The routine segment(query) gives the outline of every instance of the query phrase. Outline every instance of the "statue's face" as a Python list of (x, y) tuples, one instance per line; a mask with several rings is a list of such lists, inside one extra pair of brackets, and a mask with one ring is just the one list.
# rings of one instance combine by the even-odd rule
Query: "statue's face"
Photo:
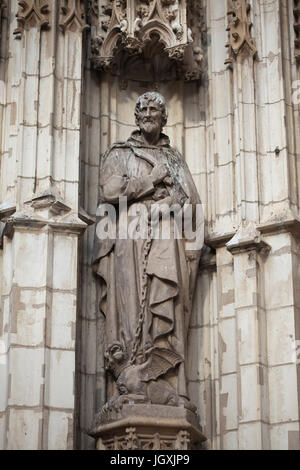
[(163, 126), (163, 115), (159, 104), (153, 101), (145, 100), (141, 102), (139, 111), (137, 117), (137, 124), (142, 132), (147, 134), (151, 134), (156, 133), (161, 131)]
[(111, 349), (111, 355), (113, 359), (117, 362), (121, 362), (124, 358), (124, 352), (121, 346), (117, 344), (115, 344)]

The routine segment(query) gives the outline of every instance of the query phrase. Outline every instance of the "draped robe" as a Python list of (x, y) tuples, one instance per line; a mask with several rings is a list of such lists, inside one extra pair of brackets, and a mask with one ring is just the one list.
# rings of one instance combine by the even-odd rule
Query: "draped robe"
[[(139, 352), (142, 356), (148, 346), (154, 347), (159, 359), (155, 361), (155, 366), (148, 379), (165, 378), (170, 372), (171, 381), (179, 396), (187, 397), (185, 371), (185, 365), (187, 354), (187, 336), (196, 277), (201, 250), (201, 245), (191, 252), (186, 249), (186, 240), (172, 237), (170, 240), (152, 239), (147, 257), (146, 271), (147, 279), (147, 305), (143, 322)], [(139, 131), (135, 131), (127, 142), (114, 144), (101, 158), (100, 171), (100, 202), (114, 205), (118, 213), (119, 196), (127, 196), (129, 208), (140, 203), (146, 203), (149, 211), (151, 205), (169, 196), (172, 202), (181, 206), (185, 204), (200, 205), (200, 199), (188, 167), (178, 151), (170, 147), (168, 137), (161, 133), (159, 141), (155, 146), (144, 144)], [(147, 240), (125, 239), (112, 239), (100, 240), (96, 237), (94, 249), (93, 267), (101, 285), (100, 309), (106, 318), (106, 346), (116, 341), (123, 342), (129, 358), (132, 351), (140, 311), (143, 268), (143, 252)], [(163, 182), (154, 186), (150, 176), (155, 164), (164, 162), (172, 169), (172, 181), (168, 187)], [(173, 352), (169, 366), (165, 356), (166, 351)], [(176, 222), (171, 215), (173, 234)]]

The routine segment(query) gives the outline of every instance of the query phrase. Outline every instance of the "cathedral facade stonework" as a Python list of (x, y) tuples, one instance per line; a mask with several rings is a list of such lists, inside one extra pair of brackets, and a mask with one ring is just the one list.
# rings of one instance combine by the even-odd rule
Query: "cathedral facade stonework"
[[(300, 174), (300, 107), (299, 30), (300, 9), (299, 0), (88, 0), (0, 0), (0, 449), (161, 449), (256, 450), (300, 449)], [(117, 210), (118, 227), (120, 223), (119, 196), (135, 203), (174, 202), (201, 204), (203, 239), (193, 254), (186, 249), (185, 240), (143, 243), (138, 240), (98, 241), (99, 202), (110, 202)]]

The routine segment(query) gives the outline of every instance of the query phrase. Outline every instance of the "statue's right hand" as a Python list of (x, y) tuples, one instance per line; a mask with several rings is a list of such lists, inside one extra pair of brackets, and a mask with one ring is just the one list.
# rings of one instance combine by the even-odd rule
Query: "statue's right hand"
[(158, 184), (163, 181), (165, 177), (169, 176), (169, 171), (167, 167), (164, 163), (158, 163), (153, 169), (151, 173), (151, 176), (153, 184)]

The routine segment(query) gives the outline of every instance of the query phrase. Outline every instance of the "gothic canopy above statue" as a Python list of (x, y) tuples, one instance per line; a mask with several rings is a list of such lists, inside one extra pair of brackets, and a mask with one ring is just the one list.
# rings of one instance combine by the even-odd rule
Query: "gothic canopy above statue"
[(202, 35), (204, 31), (201, 4), (201, 0), (116, 0), (112, 1), (100, 0), (100, 9), (97, 1), (90, 1), (90, 16), (92, 25), (91, 42), (91, 58), (94, 65), (97, 69), (104, 70), (120, 76), (124, 79), (131, 79), (141, 81), (163, 81), (181, 78), (191, 80), (200, 78), (203, 58), (202, 43)]

